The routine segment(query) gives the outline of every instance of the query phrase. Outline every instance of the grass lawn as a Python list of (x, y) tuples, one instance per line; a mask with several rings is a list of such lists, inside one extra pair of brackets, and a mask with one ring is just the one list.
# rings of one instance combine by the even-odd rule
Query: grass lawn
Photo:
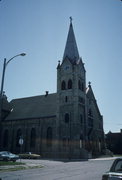
[(115, 154), (114, 157), (122, 157), (122, 154)]
[(15, 162), (7, 161), (9, 162), (1, 161), (0, 162), (0, 172), (11, 171), (15, 171), (29, 169), (37, 168), (41, 168), (44, 166), (40, 165), (36, 165), (32, 166), (26, 165), (26, 163), (20, 162)]
[(9, 166), (14, 165), (24, 165), (26, 164), (21, 162), (17, 162), (7, 161), (9, 162), (4, 161), (0, 161), (0, 166), (7, 166), (11, 165)]
[(38, 154), (36, 154), (30, 153), (31, 154), (27, 153), (23, 154), (25, 153), (21, 154), (19, 154), (19, 158), (20, 157), (23, 159), (40, 159), (42, 157)]

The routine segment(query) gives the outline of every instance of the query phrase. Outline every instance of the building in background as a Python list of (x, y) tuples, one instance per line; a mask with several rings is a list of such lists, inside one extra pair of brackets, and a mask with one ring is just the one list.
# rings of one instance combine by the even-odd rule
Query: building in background
[(106, 137), (106, 144), (107, 148), (115, 154), (122, 154), (122, 129), (120, 129), (120, 132), (113, 133), (110, 131), (111, 132), (107, 133), (105, 137)]
[(102, 153), (102, 151), (104, 148), (104, 137), (103, 122), (103, 118), (99, 110), (90, 82), (89, 83), (87, 88), (86, 83), (86, 72), (83, 61), (79, 54), (75, 38), (72, 22), (70, 18), (70, 23), (68, 35), (62, 61), (58, 61), (57, 72), (57, 92), (50, 95), (47, 90), (45, 95), (36, 96), (17, 99), (13, 99), (11, 102), (7, 102), (6, 96), (3, 97), (4, 103), (2, 111), (2, 115), (0, 137), (0, 150), (8, 150), (16, 153), (20, 153), (20, 146), (19, 141), (20, 137), (23, 138), (22, 152), (34, 152), (42, 155), (42, 157), (51, 158), (87, 158), (89, 153), (96, 156)]

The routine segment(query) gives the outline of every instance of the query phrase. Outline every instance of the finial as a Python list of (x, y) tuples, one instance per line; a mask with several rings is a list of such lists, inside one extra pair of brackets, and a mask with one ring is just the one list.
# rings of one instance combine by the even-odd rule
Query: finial
[(72, 23), (72, 19), (73, 20), (71, 16), (69, 17), (70, 19), (70, 23)]
[(91, 82), (90, 81), (88, 82), (89, 86), (91, 86)]
[(60, 61), (59, 59), (57, 69), (61, 68), (60, 67)]

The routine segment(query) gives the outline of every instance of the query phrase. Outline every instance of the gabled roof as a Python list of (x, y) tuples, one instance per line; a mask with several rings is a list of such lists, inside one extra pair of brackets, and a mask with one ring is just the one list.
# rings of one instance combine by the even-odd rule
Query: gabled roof
[(11, 112), (7, 117), (5, 120), (14, 120), (38, 118), (49, 117), (55, 116), (56, 115), (57, 95), (56, 93), (52, 94), (38, 96), (30, 97), (25, 98), (17, 99), (12, 100), (10, 103), (12, 107), (12, 111)]
[(69, 58), (72, 63), (76, 62), (79, 58), (79, 54), (75, 38), (73, 27), (72, 22), (70, 22), (69, 32), (68, 33), (67, 40), (64, 52), (63, 59), (63, 61), (66, 57)]
[(95, 103), (94, 104), (96, 108), (98, 113), (101, 115), (101, 114), (98, 107), (97, 102), (94, 95), (91, 85), (90, 81), (89, 84), (87, 88), (86, 89), (86, 95), (88, 99), (93, 100), (91, 101)]
[(96, 101), (95, 98), (92, 88), (90, 84), (90, 81), (89, 84), (87, 88), (86, 89), (86, 95), (88, 98)]

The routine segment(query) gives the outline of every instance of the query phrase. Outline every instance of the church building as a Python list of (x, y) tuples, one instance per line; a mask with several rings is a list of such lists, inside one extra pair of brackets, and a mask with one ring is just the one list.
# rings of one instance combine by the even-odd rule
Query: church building
[[(62, 61), (59, 61), (57, 67), (57, 92), (50, 94), (47, 90), (45, 95), (14, 99), (8, 103), (6, 96), (4, 94), (1, 100), (2, 100), (2, 105), (0, 127), (0, 150), (7, 150), (16, 153), (20, 153), (20, 149), (23, 153), (26, 152), (31, 152), (39, 154), (44, 158), (69, 158), (71, 159), (88, 158), (89, 154), (95, 156), (101, 154), (104, 147), (104, 141), (103, 118), (98, 107), (90, 82), (87, 87), (86, 82), (86, 72), (82, 58), (80, 57), (75, 37), (73, 28), (72, 19), (70, 19), (69, 31), (68, 34), (65, 48)], [(20, 145), (20, 139), (24, 139), (22, 145)]]

